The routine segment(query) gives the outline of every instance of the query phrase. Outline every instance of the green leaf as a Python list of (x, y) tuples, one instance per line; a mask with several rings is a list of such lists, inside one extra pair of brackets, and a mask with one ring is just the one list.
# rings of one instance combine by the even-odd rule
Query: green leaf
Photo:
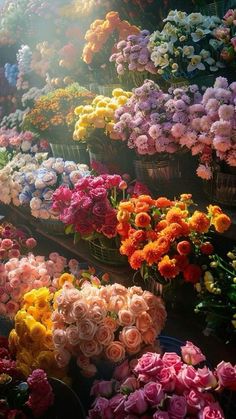
[(73, 233), (74, 232), (73, 228), (73, 224), (66, 226), (65, 230), (65, 234), (68, 235)]

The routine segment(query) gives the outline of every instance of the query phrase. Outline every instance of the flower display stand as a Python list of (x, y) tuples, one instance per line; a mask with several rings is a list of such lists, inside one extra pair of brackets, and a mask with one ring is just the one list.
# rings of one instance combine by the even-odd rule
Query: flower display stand
[(223, 205), (229, 206), (236, 207), (236, 174), (225, 173), (221, 172), (214, 172), (212, 180), (208, 181), (204, 181), (204, 192), (206, 193), (207, 197), (214, 201)]
[(102, 245), (99, 240), (94, 240), (96, 241), (89, 241), (89, 249), (91, 253), (92, 256), (96, 259), (105, 264), (113, 265), (117, 266), (118, 265), (126, 265), (127, 263), (127, 258), (121, 255), (118, 248), (112, 248)]

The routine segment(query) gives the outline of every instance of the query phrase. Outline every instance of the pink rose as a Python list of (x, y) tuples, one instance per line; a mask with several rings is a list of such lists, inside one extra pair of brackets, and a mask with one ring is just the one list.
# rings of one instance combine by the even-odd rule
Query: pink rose
[(138, 363), (134, 369), (134, 371), (140, 375), (141, 376), (147, 378), (155, 378), (157, 377), (157, 373), (159, 373), (163, 366), (163, 362), (161, 358), (160, 354), (149, 352), (148, 352), (142, 356), (138, 361)]
[(63, 368), (67, 366), (69, 363), (71, 356), (70, 352), (63, 348), (59, 348), (61, 349), (59, 351), (55, 353), (55, 359), (59, 367), (59, 368)]
[(153, 419), (170, 419), (170, 417), (168, 413), (169, 412), (160, 411), (160, 410), (156, 412), (153, 415)]
[(232, 366), (232, 364), (228, 362), (223, 361), (218, 364), (216, 368), (216, 372), (219, 382), (220, 386), (227, 388), (231, 390), (236, 391), (236, 366)]
[(137, 390), (129, 395), (128, 399), (125, 402), (125, 412), (140, 415), (144, 413), (148, 408), (148, 404), (145, 398), (145, 395), (143, 390), (141, 389), (139, 390)]
[(112, 330), (107, 326), (103, 324), (99, 325), (95, 335), (97, 341), (105, 346), (109, 345), (114, 339), (114, 334)]
[(75, 346), (80, 342), (79, 335), (78, 327), (74, 325), (70, 325), (66, 330), (66, 336), (70, 345)]
[(100, 344), (94, 340), (90, 340), (92, 341), (84, 341), (80, 342), (80, 346), (79, 344), (80, 349), (85, 356), (87, 357), (91, 357), (99, 355), (102, 351), (103, 348), (101, 344)]
[(97, 330), (97, 326), (94, 322), (87, 318), (88, 319), (83, 319), (79, 322), (78, 323), (78, 327), (79, 339), (89, 341), (93, 339), (95, 334)]
[(120, 419), (124, 416), (121, 415), (125, 415), (124, 406), (126, 398), (126, 396), (121, 394), (117, 394), (111, 398), (109, 402), (109, 405), (113, 413), (117, 414), (116, 415), (115, 417), (119, 418), (120, 416)]
[(156, 406), (163, 400), (165, 396), (163, 391), (162, 386), (160, 383), (152, 382), (148, 382), (144, 387), (144, 394), (146, 399), (151, 406)]
[(205, 407), (204, 408), (199, 414), (199, 419), (225, 419), (225, 417), (221, 408), (218, 403), (214, 403), (210, 405)]
[(187, 412), (187, 403), (184, 397), (182, 396), (173, 395), (169, 401), (168, 412), (171, 419), (183, 419), (185, 416)]
[(92, 389), (91, 387), (90, 395), (93, 396), (98, 397), (96, 396), (106, 397), (108, 398), (112, 395), (113, 391), (113, 381), (100, 381), (96, 380), (93, 384)]
[(129, 350), (136, 350), (140, 345), (142, 341), (142, 337), (141, 334), (138, 329), (134, 326), (127, 326), (129, 327), (124, 327), (120, 334), (119, 338), (122, 343), (124, 344), (128, 351)]
[(177, 381), (176, 388), (179, 390), (186, 388), (197, 388), (198, 385), (197, 380), (197, 373), (195, 369), (191, 366), (187, 365), (185, 365), (179, 372), (177, 376)]
[(64, 347), (66, 345), (67, 341), (66, 332), (63, 330), (59, 329), (55, 329), (53, 332), (53, 343), (56, 348)]
[(196, 415), (205, 405), (206, 404), (202, 393), (201, 393), (196, 389), (192, 389), (188, 391), (190, 392), (185, 392), (184, 395), (186, 399), (187, 403), (187, 406), (188, 414), (192, 415)]
[(132, 313), (128, 310), (122, 309), (124, 310), (120, 310), (118, 314), (119, 322), (120, 325), (123, 326), (130, 326), (134, 324), (135, 318), (133, 313)]
[(121, 381), (125, 380), (128, 377), (130, 373), (130, 369), (128, 360), (125, 360), (124, 362), (116, 367), (114, 371), (113, 376), (116, 380)]
[(127, 395), (127, 390), (129, 390), (129, 392), (132, 392), (138, 389), (139, 389), (139, 383), (137, 379), (133, 376), (130, 376), (121, 384), (120, 389), (121, 393), (122, 392), (126, 391), (125, 392)]
[(217, 385), (217, 380), (215, 376), (211, 370), (205, 366), (201, 369), (197, 369), (197, 376), (198, 384), (203, 387), (206, 388), (215, 388)]
[(149, 307), (142, 296), (134, 295), (133, 295), (130, 300), (129, 303), (129, 308), (132, 313), (136, 316), (137, 316), (143, 312), (143, 311), (147, 311)]
[(112, 412), (109, 406), (109, 400), (103, 397), (98, 397), (95, 401), (95, 403), (93, 407), (93, 409), (89, 410), (88, 414), (88, 418), (91, 419), (105, 418), (106, 416), (106, 419), (112, 419), (113, 417)]
[(191, 342), (187, 341), (185, 346), (181, 347), (181, 351), (182, 357), (184, 362), (191, 365), (196, 365), (200, 363), (201, 362), (206, 360), (206, 358), (202, 353), (200, 349)]
[(175, 353), (171, 353), (165, 352), (162, 358), (163, 363), (165, 367), (173, 367), (177, 373), (178, 372), (179, 372), (183, 363), (182, 362), (181, 357), (179, 356)]
[(166, 391), (173, 391), (175, 387), (176, 381), (176, 372), (174, 368), (172, 367), (163, 367), (158, 374), (158, 380), (162, 385), (163, 389)]
[(1, 247), (3, 250), (7, 250), (11, 249), (13, 245), (13, 241), (9, 239), (3, 239), (1, 243)]

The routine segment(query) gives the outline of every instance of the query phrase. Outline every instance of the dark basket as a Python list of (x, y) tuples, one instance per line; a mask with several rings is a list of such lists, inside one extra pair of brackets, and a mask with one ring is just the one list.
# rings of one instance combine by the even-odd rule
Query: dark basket
[[(201, 10), (200, 10), (203, 15), (213, 16), (214, 15), (219, 17), (222, 18), (229, 7), (227, 4), (227, 1), (223, 0), (219, 0), (221, 1), (215, 1), (211, 3), (201, 7)], [(228, 3), (233, 3), (231, 0), (231, 2), (229, 1)]]
[(215, 172), (213, 175), (213, 179), (208, 181), (204, 181), (203, 188), (206, 195), (212, 200), (223, 205), (236, 207), (236, 175), (232, 174), (225, 173), (219, 172)]
[(114, 265), (126, 265), (127, 263), (127, 258), (124, 256), (122, 256), (117, 248), (109, 248), (101, 245), (99, 241), (89, 241), (89, 248), (92, 256), (96, 259), (105, 264)]
[(180, 164), (178, 159), (174, 160), (160, 161), (152, 161), (134, 160), (135, 176), (136, 174), (137, 179), (141, 181), (149, 187), (154, 190), (158, 190), (165, 185), (170, 183), (175, 180), (175, 181), (181, 178)]
[(10, 318), (3, 317), (5, 316), (0, 316), (0, 336), (4, 336), (8, 337), (11, 331), (14, 327), (14, 321), (9, 319)]
[(50, 378), (50, 383), (53, 389), (55, 399), (53, 407), (48, 411), (44, 417), (46, 419), (67, 419), (65, 418), (72, 419), (85, 419), (86, 417), (83, 405), (75, 392), (63, 382), (55, 378)]
[(87, 149), (87, 144), (85, 143), (75, 143), (75, 142), (71, 144), (58, 144), (50, 143), (50, 146), (52, 151), (53, 157), (57, 158), (60, 157), (66, 160), (75, 161), (73, 162), (78, 163), (89, 164), (89, 157)]
[(46, 232), (50, 234), (59, 235), (64, 235), (65, 233), (65, 227), (63, 223), (61, 221), (52, 219), (44, 220), (46, 219), (39, 219), (40, 225), (41, 223), (41, 228)]
[(160, 343), (161, 348), (163, 353), (166, 352), (173, 352), (181, 356), (181, 346), (184, 346), (186, 342), (180, 340), (175, 338), (163, 335), (160, 335), (158, 339)]

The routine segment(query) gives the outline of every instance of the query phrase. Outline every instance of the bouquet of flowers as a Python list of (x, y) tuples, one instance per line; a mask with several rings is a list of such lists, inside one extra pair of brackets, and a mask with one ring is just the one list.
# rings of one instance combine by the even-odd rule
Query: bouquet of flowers
[(182, 357), (174, 353), (166, 352), (162, 355), (148, 351), (135, 362), (125, 363), (116, 369), (112, 381), (99, 381), (94, 384), (91, 392), (96, 398), (89, 413), (89, 419), (97, 419), (105, 417), (111, 417), (123, 419), (127, 417), (141, 417), (158, 419), (179, 418), (213, 418), (222, 419), (226, 418), (218, 401), (219, 392), (230, 390), (236, 391), (236, 380), (235, 367), (228, 362), (223, 361), (213, 370), (201, 363), (206, 359), (201, 350), (190, 342), (180, 348)]
[(29, 129), (38, 134), (44, 138), (48, 138), (52, 142), (59, 143), (64, 143), (68, 142), (68, 137), (72, 136), (75, 120), (74, 109), (80, 104), (89, 103), (92, 96), (90, 92), (76, 83), (75, 83), (64, 89), (58, 89), (43, 96), (36, 100), (33, 109), (26, 114), (24, 119), (23, 128), (28, 130)]
[(6, 418), (17, 417), (24, 419), (28, 417), (40, 417), (46, 413), (49, 407), (53, 405), (54, 397), (52, 388), (48, 381), (47, 376), (43, 370), (39, 369), (33, 371), (27, 378), (26, 382), (17, 367), (15, 361), (11, 359), (11, 354), (9, 353), (8, 342), (5, 342), (3, 337), (1, 337), (0, 373), (1, 395), (1, 401), (0, 412), (1, 416)]
[(23, 110), (19, 109), (16, 109), (16, 111), (4, 116), (1, 121), (0, 124), (0, 128), (5, 128), (5, 129), (9, 128), (10, 129), (14, 129), (14, 128), (18, 131), (20, 131), (22, 127), (24, 117), (28, 111), (28, 109)]
[(23, 152), (30, 152), (34, 153), (40, 151), (47, 151), (48, 144), (44, 141), (38, 141), (37, 135), (31, 131), (27, 131), (17, 132), (16, 128), (10, 129), (4, 128), (0, 128), (0, 147), (6, 148), (10, 152), (16, 151)]
[(235, 136), (236, 122), (234, 105), (236, 94), (236, 83), (234, 82), (229, 85), (227, 79), (219, 76), (215, 81), (214, 86), (207, 88), (203, 95), (201, 103), (189, 107), (190, 119), (190, 124), (186, 127), (180, 140), (180, 144), (190, 149), (193, 156), (194, 155), (200, 154), (200, 164), (197, 170), (197, 175), (204, 179), (209, 180), (213, 175), (212, 170), (218, 161), (225, 171), (229, 166), (236, 167), (236, 151)]
[(220, 55), (221, 59), (227, 63), (227, 65), (231, 64), (231, 63), (235, 64), (236, 50), (236, 32), (235, 28), (236, 18), (236, 9), (229, 9), (223, 18), (221, 26), (217, 27), (214, 31), (214, 35), (216, 39), (211, 41), (213, 47), (218, 51), (220, 51)]
[(208, 335), (214, 333), (221, 336), (225, 339), (231, 339), (235, 338), (236, 322), (236, 250), (227, 253), (228, 259), (224, 259), (217, 254), (210, 255), (210, 262), (206, 268), (203, 276), (200, 282), (195, 285), (198, 292), (198, 296), (199, 302), (196, 307), (195, 311), (204, 314), (206, 321), (206, 328), (204, 333)]
[(125, 356), (137, 354), (146, 345), (153, 345), (157, 336), (165, 325), (166, 312), (162, 300), (147, 291), (143, 291), (140, 287), (127, 288), (119, 284), (108, 285), (95, 288), (88, 284), (78, 290), (72, 286), (64, 286), (56, 301), (55, 309), (53, 315), (53, 342), (57, 353), (56, 357), (59, 366), (64, 367), (69, 363), (71, 356), (76, 357), (77, 364), (81, 369), (84, 375), (91, 376), (96, 373), (96, 366), (92, 363), (97, 359), (106, 359), (114, 363), (124, 360)]
[(52, 209), (59, 214), (59, 218), (66, 226), (66, 233), (75, 233), (75, 240), (81, 238), (89, 240), (105, 236), (110, 239), (116, 237), (116, 233), (117, 220), (116, 216), (117, 212), (115, 208), (116, 202), (117, 190), (123, 190), (123, 186), (128, 187), (119, 175), (101, 175), (96, 177), (92, 176), (87, 177), (78, 181), (73, 190), (65, 186), (60, 186), (54, 193), (52, 197), (53, 202)]
[(85, 63), (96, 68), (96, 73), (93, 75), (98, 79), (99, 74), (98, 69), (102, 72), (102, 77), (107, 76), (109, 82), (114, 79), (114, 73), (112, 70), (107, 72), (107, 64), (109, 60), (109, 56), (116, 51), (116, 44), (121, 41), (127, 38), (128, 35), (137, 35), (140, 31), (137, 26), (132, 25), (127, 21), (121, 20), (118, 12), (112, 11), (106, 14), (105, 20), (96, 19), (90, 26), (90, 28), (85, 35), (85, 39), (87, 42), (84, 47), (82, 57)]
[(154, 199), (149, 196), (142, 195), (136, 198), (132, 198), (127, 201), (120, 202), (118, 209), (117, 218), (119, 222), (117, 230), (121, 237), (120, 253), (127, 256), (131, 267), (135, 270), (140, 270), (142, 276), (144, 280), (148, 280), (153, 277), (161, 284), (166, 284), (180, 275), (187, 282), (198, 283), (203, 273), (198, 261), (201, 255), (208, 255), (212, 253), (213, 248), (206, 235), (213, 226), (217, 232), (222, 233), (228, 229), (231, 223), (230, 218), (218, 207), (210, 205), (207, 209), (207, 213), (196, 210), (193, 213), (191, 206), (193, 205), (192, 196), (188, 194), (182, 194), (179, 200), (171, 201), (165, 197)]
[(17, 258), (21, 255), (36, 247), (37, 241), (32, 237), (28, 237), (25, 232), (15, 227), (9, 223), (5, 222), (0, 225), (0, 260), (5, 261), (12, 258)]
[(113, 129), (123, 141), (126, 141), (129, 148), (134, 149), (139, 156), (144, 156), (161, 155), (162, 159), (169, 155), (181, 150), (180, 142), (183, 135), (190, 120), (189, 108), (190, 104), (197, 104), (201, 99), (201, 95), (196, 84), (185, 88), (176, 89), (171, 93), (164, 93), (157, 84), (150, 80), (146, 80), (143, 85), (135, 89), (129, 101), (115, 111), (116, 124), (114, 125)]
[(220, 19), (215, 16), (204, 16), (200, 13), (192, 13), (188, 15), (186, 12), (172, 10), (164, 20), (165, 24), (162, 31), (156, 30), (150, 37), (149, 47), (151, 54), (151, 59), (157, 69), (157, 73), (167, 80), (176, 77), (192, 78), (200, 73), (215, 72), (224, 66), (223, 62), (218, 61), (214, 49), (209, 41), (214, 39), (214, 30), (220, 25)]
[(73, 137), (75, 141), (86, 141), (90, 150), (94, 152), (104, 152), (109, 154), (109, 149), (112, 149), (112, 140), (120, 139), (118, 133), (114, 131), (115, 117), (115, 112), (120, 106), (124, 106), (127, 102), (132, 94), (133, 93), (125, 91), (122, 89), (118, 88), (113, 90), (112, 94), (112, 98), (100, 95), (95, 97), (95, 98), (90, 105), (80, 106), (75, 109), (75, 113), (79, 118), (75, 125), (75, 129)]

